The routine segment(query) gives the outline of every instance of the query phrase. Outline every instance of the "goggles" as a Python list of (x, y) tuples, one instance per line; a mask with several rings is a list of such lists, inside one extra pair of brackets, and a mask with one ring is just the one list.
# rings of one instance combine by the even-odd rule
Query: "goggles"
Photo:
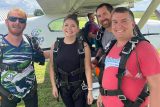
[(27, 19), (25, 18), (20, 18), (12, 16), (10, 16), (9, 15), (8, 20), (12, 22), (16, 22), (17, 20), (21, 23), (26, 23)]

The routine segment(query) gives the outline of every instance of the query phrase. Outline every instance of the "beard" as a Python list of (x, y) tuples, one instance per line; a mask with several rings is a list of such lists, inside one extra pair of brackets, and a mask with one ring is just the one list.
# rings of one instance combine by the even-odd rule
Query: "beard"
[(17, 26), (10, 26), (8, 29), (10, 33), (14, 35), (14, 36), (18, 36), (21, 35), (24, 29), (24, 28)]
[(111, 27), (111, 21), (109, 19), (105, 19), (101, 21), (101, 25), (105, 28), (107, 28)]

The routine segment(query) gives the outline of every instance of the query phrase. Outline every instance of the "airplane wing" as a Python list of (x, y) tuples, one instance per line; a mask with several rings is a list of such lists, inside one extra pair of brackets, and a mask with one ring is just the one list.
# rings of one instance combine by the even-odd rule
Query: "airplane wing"
[(134, 3), (134, 0), (37, 0), (37, 1), (45, 13), (45, 14), (49, 15), (58, 14), (62, 14), (66, 13), (64, 14), (74, 13), (74, 12), (78, 13), (82, 16), (85, 13), (86, 16), (86, 13), (95, 11), (95, 10), (97, 6), (98, 5), (105, 2), (108, 3), (112, 4), (114, 6), (120, 5), (129, 7), (133, 7)]
[(151, 15), (156, 9), (160, 3), (160, 0), (152, 0), (150, 4), (147, 9), (143, 15), (141, 19), (138, 23), (139, 28), (141, 29), (145, 24)]

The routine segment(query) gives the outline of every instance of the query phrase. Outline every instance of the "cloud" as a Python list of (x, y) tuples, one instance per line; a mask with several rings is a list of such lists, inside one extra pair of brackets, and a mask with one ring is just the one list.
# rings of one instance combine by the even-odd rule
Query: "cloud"
[(23, 9), (27, 12), (31, 13), (32, 12), (36, 9), (38, 8), (39, 10), (40, 7), (37, 2), (36, 0), (0, 0), (0, 7), (4, 9), (11, 9), (13, 7), (19, 7)]
[(15, 1), (11, 0), (4, 0), (4, 2), (10, 5), (14, 5), (21, 2), (23, 0), (13, 0)]

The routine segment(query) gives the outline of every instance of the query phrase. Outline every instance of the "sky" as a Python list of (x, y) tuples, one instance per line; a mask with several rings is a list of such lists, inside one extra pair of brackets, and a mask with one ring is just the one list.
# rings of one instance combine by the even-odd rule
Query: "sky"
[[(38, 8), (39, 10), (40, 6), (37, 4), (36, 0), (0, 0), (0, 7), (5, 9), (9, 9), (13, 7), (19, 7), (23, 8), (26, 12), (31, 13), (33, 13), (34, 10)], [(136, 2), (134, 5), (134, 8), (130, 9), (133, 11), (145, 11), (149, 4), (150, 4), (151, 0), (141, 0), (140, 2)], [(159, 11), (160, 9), (160, 5), (158, 9)]]
[[(151, 2), (153, 0), (142, 0), (138, 2), (137, 1), (134, 5), (134, 8), (131, 8), (132, 11), (145, 11)], [(160, 10), (160, 4), (158, 7), (158, 10)]]
[(0, 0), (0, 7), (3, 9), (9, 9), (13, 7), (20, 7), (25, 10), (25, 11), (29, 13), (34, 11), (36, 9), (41, 7), (37, 4), (36, 0)]

